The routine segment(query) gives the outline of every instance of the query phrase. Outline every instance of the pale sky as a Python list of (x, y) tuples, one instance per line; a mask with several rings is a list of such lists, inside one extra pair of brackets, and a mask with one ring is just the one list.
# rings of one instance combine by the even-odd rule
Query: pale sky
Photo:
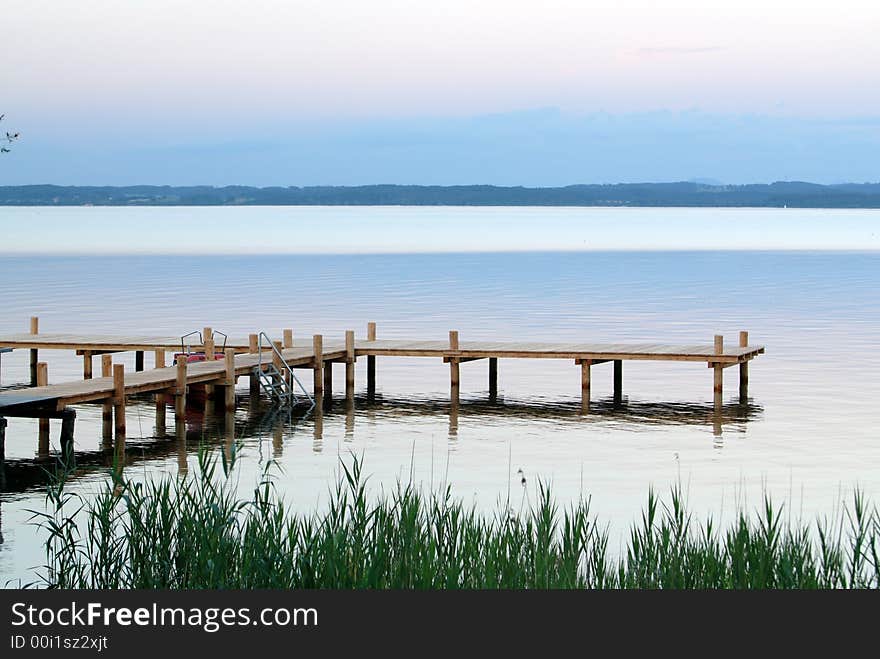
[[(880, 4), (868, 2), (663, 2), (547, 0), (528, 2), (512, 0), (293, 0), (149, 0), (3, 0), (1, 113), (8, 115), (2, 127), (23, 132), (14, 157), (0, 160), (0, 183), (146, 183), (347, 184), (383, 182), (549, 184), (599, 181), (604, 170), (581, 153), (602, 148), (621, 162), (608, 180), (681, 178), (710, 177), (736, 182), (799, 178), (819, 181), (880, 180), (872, 158), (880, 139)], [(531, 126), (529, 116), (548, 107), (561, 118), (551, 129)], [(485, 170), (467, 171), (468, 180), (456, 179), (456, 160), (485, 160)], [(474, 139), (486, 121), (497, 134), (499, 121), (510, 129), (503, 137)], [(676, 144), (690, 154), (671, 167), (660, 163)], [(748, 160), (766, 137), (762, 169), (752, 172)], [(782, 169), (793, 148), (803, 166)], [(513, 141), (529, 143), (513, 154), (504, 149)], [(833, 151), (833, 163), (818, 163), (827, 147)], [(729, 153), (741, 133), (748, 146)], [(722, 149), (732, 162), (715, 162)]]

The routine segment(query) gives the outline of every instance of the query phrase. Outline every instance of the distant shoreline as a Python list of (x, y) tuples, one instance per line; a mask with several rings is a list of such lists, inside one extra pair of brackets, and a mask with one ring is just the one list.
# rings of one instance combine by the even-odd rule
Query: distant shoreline
[(769, 184), (719, 185), (684, 182), (680, 183), (598, 184), (537, 188), (481, 185), (449, 186), (388, 185), (291, 187), (207, 186), (68, 186), (46, 185), (0, 186), (0, 206), (104, 206), (127, 207), (160, 206), (364, 206), (583, 207), (781, 208), (880, 209), (880, 183), (851, 183), (828, 185), (799, 182), (778, 182)]

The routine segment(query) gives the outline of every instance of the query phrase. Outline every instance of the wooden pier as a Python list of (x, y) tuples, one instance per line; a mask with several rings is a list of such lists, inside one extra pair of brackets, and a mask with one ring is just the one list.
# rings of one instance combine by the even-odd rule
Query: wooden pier
[[(346, 400), (355, 400), (355, 364), (360, 357), (367, 357), (367, 395), (376, 394), (376, 357), (424, 357), (437, 359), (449, 365), (451, 400), (457, 403), (460, 393), (460, 364), (487, 359), (490, 399), (498, 393), (498, 359), (558, 359), (571, 361), (580, 371), (581, 413), (590, 413), (592, 367), (611, 362), (614, 404), (623, 403), (623, 361), (704, 362), (713, 372), (713, 402), (717, 412), (723, 405), (723, 369), (733, 366), (739, 367), (739, 401), (745, 403), (748, 397), (748, 363), (765, 351), (763, 346), (750, 344), (747, 332), (740, 332), (736, 345), (725, 344), (722, 336), (715, 336), (712, 343), (687, 345), (469, 341), (460, 340), (458, 331), (449, 331), (448, 340), (378, 340), (375, 323), (369, 323), (365, 339), (357, 339), (350, 329), (339, 341), (327, 340), (321, 335), (314, 335), (311, 340), (294, 342), (293, 331), (285, 328), (281, 341), (274, 342), (277, 352), (264, 346), (261, 352), (257, 333), (242, 339), (227, 339), (222, 353), (218, 352), (211, 328), (204, 328), (199, 343), (189, 347), (206, 355), (207, 360), (189, 363), (186, 357), (179, 357), (175, 365), (166, 365), (167, 353), (181, 352), (181, 337), (160, 336), (113, 336), (39, 333), (39, 320), (32, 317), (28, 333), (0, 336), (0, 348), (30, 350), (31, 387), (0, 392), (0, 416), (60, 417), (68, 420), (62, 426), (62, 445), (71, 441), (73, 429), (73, 404), (103, 402), (105, 425), (114, 419), (116, 440), (124, 442), (126, 397), (150, 392), (156, 395), (157, 413), (164, 420), (165, 405), (173, 400), (177, 416), (184, 413), (188, 386), (204, 384), (210, 396), (222, 398), (225, 411), (235, 410), (235, 382), (242, 376), (249, 376), (251, 395), (260, 395), (259, 370), (268, 371), (274, 364), (282, 372), (280, 361), (293, 369), (313, 370), (313, 391), (316, 397), (332, 390), (332, 363), (345, 363)], [(39, 350), (71, 350), (83, 357), (83, 380), (48, 385), (47, 363), (39, 361)], [(123, 364), (112, 364), (112, 353), (135, 352), (135, 372), (126, 373)], [(101, 377), (93, 377), (93, 357), (101, 356)], [(145, 370), (144, 352), (153, 352), (153, 369)]]

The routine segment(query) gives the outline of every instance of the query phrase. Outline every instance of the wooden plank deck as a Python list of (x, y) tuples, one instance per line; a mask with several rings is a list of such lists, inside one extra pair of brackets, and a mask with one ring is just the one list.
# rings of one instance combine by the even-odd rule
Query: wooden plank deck
[[(39, 333), (41, 334), (20, 333), (0, 336), (0, 347), (19, 349), (54, 349), (98, 352), (129, 351), (147, 351), (161, 349), (172, 351), (181, 349), (181, 338), (157, 335), (137, 335), (111, 336), (103, 335), (79, 334)], [(250, 340), (230, 337), (225, 346), (240, 352), (247, 352)], [(204, 349), (204, 343), (188, 343), (190, 348)], [(221, 348), (220, 343), (216, 343), (214, 347)]]
[[(113, 377), (101, 377), (0, 392), (0, 412), (9, 408), (25, 405), (47, 405), (53, 403), (67, 405), (111, 399), (115, 394)], [(126, 396), (151, 392), (163, 392), (176, 386), (177, 368), (173, 366), (125, 374), (124, 389)], [(192, 362), (187, 365), (186, 384), (224, 383), (226, 375), (224, 360)], [(311, 347), (294, 347), (282, 350), (283, 359), (292, 367), (311, 367), (314, 361), (314, 352)], [(234, 366), (236, 377), (250, 374), (260, 363), (260, 355), (247, 353), (235, 355)], [(338, 361), (345, 357), (344, 346), (329, 344), (322, 353), (324, 361)], [(272, 363), (271, 353), (265, 351), (262, 355), (262, 362), (265, 367)]]
[(713, 345), (611, 344), (508, 343), (460, 341), (458, 351), (451, 350), (448, 342), (439, 341), (385, 340), (355, 340), (355, 355), (411, 357), (460, 357), (464, 359), (501, 358), (532, 359), (619, 360), (695, 361), (700, 362), (738, 363), (755, 357), (764, 352), (764, 347), (760, 345), (726, 347), (720, 354), (716, 353)]

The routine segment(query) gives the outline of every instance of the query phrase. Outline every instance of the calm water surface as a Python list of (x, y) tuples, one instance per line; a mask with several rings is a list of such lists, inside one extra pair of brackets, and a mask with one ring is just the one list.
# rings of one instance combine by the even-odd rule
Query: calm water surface
[[(0, 333), (25, 331), (29, 315), (40, 315), (41, 331), (146, 332), (176, 335), (208, 325), (234, 336), (291, 326), (300, 340), (318, 332), (341, 339), (348, 328), (363, 336), (367, 321), (377, 321), (379, 338), (446, 338), (449, 329), (459, 329), (462, 339), (624, 342), (707, 342), (718, 332), (732, 342), (743, 328), (768, 351), (751, 365), (750, 404), (736, 404), (737, 369), (725, 370), (725, 411), (719, 423), (711, 408), (712, 373), (705, 365), (626, 362), (624, 372), (625, 408), (611, 409), (611, 364), (593, 368), (594, 415), (579, 417), (579, 367), (564, 361), (500, 361), (499, 401), (488, 402), (486, 361), (462, 365), (461, 408), (452, 411), (448, 402), (448, 368), (438, 360), (378, 359), (378, 397), (365, 400), (365, 360), (357, 368), (358, 397), (354, 409), (345, 409), (343, 367), (336, 365), (333, 407), (319, 416), (275, 417), (247, 396), (247, 380), (240, 382), (241, 404), (233, 420), (189, 418), (186, 441), (175, 438), (173, 411), (168, 411), (167, 436), (155, 426), (154, 404), (146, 398), (128, 407), (130, 474), (140, 477), (195, 469), (194, 451), (202, 437), (221, 446), (232, 435), (243, 443), (240, 482), (249, 486), (270, 458), (278, 462), (278, 489), (303, 512), (320, 506), (343, 458), (362, 454), (375, 492), (411, 478), (429, 487), (449, 481), (458, 495), (490, 510), (510, 493), (515, 502), (533, 495), (538, 477), (549, 482), (562, 502), (591, 494), (595, 512), (611, 523), (615, 540), (640, 511), (650, 485), (662, 490), (680, 479), (697, 514), (732, 512), (738, 503), (754, 506), (765, 489), (790, 503), (792, 516), (829, 514), (856, 484), (880, 502), (880, 449), (875, 419), (880, 388), (877, 337), (880, 330), (880, 255), (870, 252), (633, 252), (234, 256), (0, 256), (3, 307)], [(27, 580), (43, 559), (40, 537), (28, 521), (28, 509), (42, 506), (43, 471), (58, 448), (59, 425), (53, 420), (51, 456), (38, 456), (36, 420), (10, 418), (7, 434), (7, 488), (0, 496), (0, 580)], [(73, 487), (87, 493), (101, 486), (110, 456), (102, 446), (100, 406), (79, 406), (76, 431), (79, 470)], [(81, 360), (71, 353), (43, 351), (52, 383), (81, 377)], [(17, 351), (2, 357), (2, 387), (19, 386), (27, 379), (27, 352)], [(115, 355), (133, 369), (133, 355)]]

